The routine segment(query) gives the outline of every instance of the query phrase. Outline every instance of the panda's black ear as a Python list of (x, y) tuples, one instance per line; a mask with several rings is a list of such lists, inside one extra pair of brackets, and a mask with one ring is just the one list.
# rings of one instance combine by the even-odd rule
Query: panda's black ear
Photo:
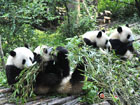
[(29, 49), (29, 45), (26, 43), (25, 42), (24, 46)]
[(126, 24), (126, 27), (129, 27), (129, 24)]
[(105, 30), (104, 29), (101, 31), (105, 33)]
[(34, 56), (37, 56), (37, 53), (33, 52)]
[(100, 30), (97, 36), (97, 38), (101, 38), (102, 36), (102, 32)]
[(122, 27), (118, 27), (117, 30), (120, 34), (122, 31)]
[(13, 57), (17, 56), (16, 55), (16, 52), (14, 51), (10, 51), (9, 54)]

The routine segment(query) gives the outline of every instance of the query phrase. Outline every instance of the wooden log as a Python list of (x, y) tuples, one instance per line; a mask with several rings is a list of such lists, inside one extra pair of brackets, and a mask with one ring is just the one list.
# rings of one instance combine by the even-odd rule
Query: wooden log
[(8, 101), (6, 97), (2, 98), (0, 98), (0, 105), (5, 105), (3, 104), (8, 103)]
[(0, 98), (5, 97), (5, 95), (4, 94), (0, 94)]
[(74, 105), (78, 103), (79, 99), (80, 98), (77, 98), (73, 100), (65, 103), (66, 104), (61, 104), (64, 105)]
[(102, 102), (98, 104), (91, 104), (94, 105), (111, 105), (109, 102), (105, 101)]
[(7, 93), (12, 91), (12, 89), (10, 88), (2, 88), (4, 89), (0, 89), (0, 93)]
[(70, 101), (78, 97), (76, 96), (71, 96), (63, 98), (53, 101), (49, 102), (48, 105), (60, 105), (66, 103), (64, 102)]
[(41, 105), (45, 103), (48, 103), (50, 101), (54, 101), (60, 99), (58, 97), (56, 98), (51, 99), (48, 97), (46, 98), (45, 98), (37, 100), (32, 101), (25, 104), (26, 105), (40, 105), (41, 103)]

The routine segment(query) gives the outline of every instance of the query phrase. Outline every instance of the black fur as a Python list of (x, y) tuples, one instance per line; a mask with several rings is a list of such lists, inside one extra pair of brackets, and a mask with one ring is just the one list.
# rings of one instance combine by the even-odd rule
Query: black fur
[(105, 30), (104, 29), (101, 31), (105, 33)]
[(38, 74), (38, 75), (36, 79), (36, 84), (34, 85), (39, 86), (45, 86), (54, 87), (58, 85), (59, 83), (60, 85), (61, 79), (57, 74), (53, 73), (46, 73), (42, 71)]
[(123, 55), (125, 54), (127, 50), (132, 51), (130, 52), (134, 52), (133, 44), (131, 42), (125, 43), (122, 42), (118, 39), (110, 39), (110, 42), (112, 46), (112, 49), (114, 49), (116, 54)]
[(123, 30), (122, 29), (122, 28), (123, 27), (118, 27), (117, 30), (120, 34)]
[(68, 54), (68, 50), (64, 48), (59, 46), (59, 47), (56, 48), (57, 52), (58, 50), (57, 58), (55, 59), (57, 59), (56, 63), (56, 67), (61, 69), (62, 71), (63, 76), (61, 77), (65, 77), (69, 75), (70, 67), (69, 66), (69, 62), (67, 54)]
[(36, 86), (40, 85), (40, 84), (49, 86), (53, 87), (51, 86), (55, 86), (59, 84), (63, 78), (68, 76), (70, 71), (69, 62), (68, 58), (67, 57), (68, 52), (65, 48), (61, 47), (57, 47), (56, 50), (58, 51), (57, 55), (56, 55), (54, 60), (51, 60), (43, 63), (43, 67), (42, 67), (43, 69), (38, 75), (36, 79)]
[(29, 45), (26, 43), (25, 42), (24, 46), (29, 49)]
[[(54, 60), (46, 61), (48, 62), (43, 62), (42, 66), (43, 70), (39, 72), (38, 76), (37, 74), (36, 82), (34, 86), (35, 86), (36, 90), (35, 89), (36, 94), (47, 94), (45, 93), (40, 93), (37, 89), (40, 87), (44, 87), (48, 89), (49, 89), (48, 92), (52, 92), (57, 91), (57, 88), (60, 87), (60, 84), (64, 78), (69, 76), (70, 74), (70, 72), (69, 61), (67, 57), (68, 52), (65, 48), (61, 47), (57, 47), (56, 50), (58, 51), (57, 55), (56, 55)], [(85, 68), (85, 67), (83, 63), (78, 63), (75, 69), (69, 82), (73, 85), (75, 85), (84, 80), (84, 74), (83, 76)], [(44, 92), (46, 92), (45, 90)], [(65, 94), (65, 91), (64, 92)]]
[(126, 24), (126, 27), (129, 27), (129, 24)]
[(34, 56), (34, 61), (33, 62), (41, 63), (42, 59), (40, 54), (37, 54), (33, 52)]
[(84, 74), (83, 76), (85, 68), (85, 67), (83, 63), (78, 63), (74, 71), (70, 80), (70, 81), (72, 85), (84, 80)]
[(13, 57), (17, 56), (16, 55), (16, 52), (14, 51), (10, 51), (9, 54)]
[(6, 65), (6, 72), (7, 80), (9, 85), (15, 84), (18, 80), (16, 78), (20, 73), (21, 71), (22, 70), (18, 68), (13, 65)]
[(85, 38), (84, 37), (84, 41), (86, 44), (95, 48), (97, 48), (96, 42), (91, 42), (89, 39)]
[(101, 38), (102, 36), (102, 32), (100, 31), (97, 36), (97, 38)]

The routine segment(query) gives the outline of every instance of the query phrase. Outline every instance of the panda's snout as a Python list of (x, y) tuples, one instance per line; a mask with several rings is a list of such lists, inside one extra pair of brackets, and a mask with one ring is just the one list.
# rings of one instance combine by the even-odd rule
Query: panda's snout
[(49, 54), (54, 50), (53, 47), (49, 47), (51, 48), (48, 48), (48, 52)]

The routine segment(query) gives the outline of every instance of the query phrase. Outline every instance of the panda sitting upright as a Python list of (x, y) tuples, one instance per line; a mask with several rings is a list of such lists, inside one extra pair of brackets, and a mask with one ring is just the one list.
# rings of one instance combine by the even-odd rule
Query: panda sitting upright
[(110, 40), (111, 46), (112, 44), (112, 49), (114, 49), (115, 53), (122, 56), (122, 59), (128, 59), (126, 58), (130, 59), (132, 58), (134, 53), (135, 53), (137, 54), (133, 47), (132, 40), (133, 42), (134, 38), (131, 30), (128, 25), (127, 23), (126, 26), (121, 26), (120, 28), (120, 26), (111, 34), (109, 38)]
[(106, 49), (111, 50), (111, 45), (109, 41), (109, 37), (106, 35), (105, 30), (101, 30), (103, 31), (89, 31), (85, 33), (82, 37), (84, 41), (86, 44), (95, 48), (99, 48), (101, 51), (102, 52), (105, 54), (107, 53), (102, 49), (108, 48)]
[[(68, 52), (65, 48), (61, 47), (58, 47), (56, 48), (57, 54), (51, 54), (51, 52), (47, 50), (50, 50), (50, 48), (46, 46), (40, 46), (42, 47), (37, 47), (34, 52), (35, 53), (40, 54), (41, 59), (43, 63), (41, 63), (42, 69), (37, 76), (35, 86), (35, 93), (38, 94), (47, 94), (49, 92), (53, 92), (64, 93), (73, 94), (80, 93), (82, 90), (83, 83), (81, 81), (85, 80), (84, 79), (84, 76), (82, 76), (83, 72), (79, 70), (84, 70), (84, 65), (81, 63), (79, 63), (72, 74), (70, 74), (69, 60), (68, 60), (67, 56)], [(39, 49), (42, 49), (42, 55), (41, 53), (37, 53), (37, 49), (39, 52)], [(48, 58), (49, 59), (44, 59), (44, 58)]]
[(8, 57), (6, 65), (6, 72), (7, 80), (9, 85), (15, 84), (18, 80), (16, 78), (24, 68), (28, 67), (33, 66), (34, 56), (33, 52), (29, 49), (25, 47), (19, 47), (15, 49), (11, 51), (10, 51), (9, 55), (10, 54)]

